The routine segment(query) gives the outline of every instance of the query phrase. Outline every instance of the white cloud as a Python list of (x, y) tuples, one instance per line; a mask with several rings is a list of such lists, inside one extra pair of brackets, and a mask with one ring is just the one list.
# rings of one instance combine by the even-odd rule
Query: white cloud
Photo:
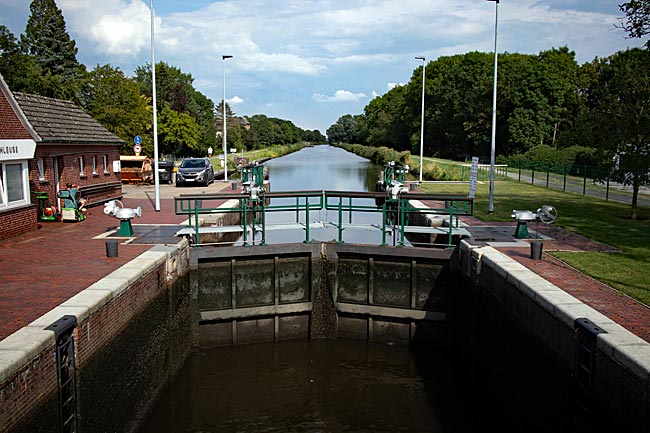
[[(252, 113), (269, 113), (284, 118), (337, 118), (342, 110), (361, 111), (368, 97), (363, 93), (341, 90), (330, 95), (315, 93), (313, 89), (381, 89), (370, 96), (375, 97), (389, 83), (386, 89), (408, 82), (413, 70), (422, 65), (413, 56), (426, 56), (428, 62), (441, 56), (493, 50), (495, 3), (475, 0), (331, 0), (325, 1), (287, 0), (205, 0), (190, 2), (156, 0), (156, 59), (177, 67), (194, 77), (196, 88), (214, 101), (222, 100), (222, 54), (234, 55), (226, 64), (229, 93), (238, 95)], [(642, 42), (625, 39), (623, 32), (612, 29), (620, 12), (612, 0), (548, 0), (518, 0), (499, 4), (499, 52), (533, 53), (565, 45), (575, 51), (578, 62), (590, 61), (595, 56), (605, 56), (628, 46), (640, 46)], [(112, 63), (128, 73), (150, 60), (150, 21), (149, 0), (56, 0), (64, 14), (69, 32), (79, 47), (78, 59), (91, 68), (96, 64)], [(23, 17), (29, 14), (27, 0), (0, 0), (0, 4), (9, 4), (9, 8), (1, 8), (0, 16), (21, 6)], [(347, 105), (323, 105), (314, 102), (347, 102)], [(24, 22), (9, 28), (25, 29)], [(274, 101), (272, 111), (264, 104)]]
[(238, 96), (235, 96), (227, 100), (228, 103), (232, 105), (236, 105), (244, 103), (244, 99), (243, 99)]
[(387, 84), (387, 89), (390, 90), (391, 90), (396, 87), (400, 86), (404, 86), (406, 84), (404, 83), (400, 83), (390, 82), (388, 83)]
[(367, 96), (363, 93), (355, 93), (345, 90), (337, 90), (334, 95), (330, 96), (323, 95), (315, 92), (311, 98), (318, 102), (358, 102)]
[[(59, 0), (60, 6), (72, 28), (88, 39), (94, 46), (96, 52), (118, 58), (126, 58), (133, 57), (145, 49), (149, 52), (150, 46), (150, 10), (141, 0), (130, 0), (128, 3), (122, 0), (107, 0), (100, 2), (91, 2), (87, 0)], [(161, 19), (156, 17), (156, 27), (160, 27)]]

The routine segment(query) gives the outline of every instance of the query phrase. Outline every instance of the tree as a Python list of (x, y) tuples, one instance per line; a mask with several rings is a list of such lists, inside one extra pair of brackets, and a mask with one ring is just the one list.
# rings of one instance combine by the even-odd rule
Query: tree
[[(650, 0), (632, 0), (618, 6), (625, 15), (625, 17), (620, 20), (622, 29), (626, 31), (631, 38), (641, 38), (650, 33)], [(646, 47), (650, 49), (650, 40), (646, 42)]]
[(21, 52), (17, 39), (9, 29), (3, 25), (0, 25), (0, 73), (11, 90), (29, 93), (39, 93), (38, 90), (41, 86), (42, 71), (39, 65), (34, 61), (32, 57)]
[(342, 116), (337, 120), (336, 124), (331, 126), (327, 131), (328, 139), (330, 143), (342, 143), (365, 144), (366, 142), (367, 130), (365, 115), (352, 115), (348, 114), (343, 116)]
[(168, 104), (163, 104), (158, 117), (159, 126), (158, 131), (160, 142), (160, 153), (188, 156), (204, 152), (199, 140), (200, 136), (200, 129), (193, 117), (186, 113), (179, 113), (171, 109)]
[(637, 48), (616, 53), (604, 62), (594, 61), (598, 80), (590, 95), (591, 113), (591, 127), (595, 143), (616, 156), (617, 163), (612, 174), (614, 180), (633, 187), (631, 219), (637, 219), (638, 195), (641, 186), (650, 184), (650, 109), (650, 74), (650, 51)]
[[(193, 87), (193, 78), (190, 74), (184, 73), (178, 68), (159, 61), (156, 65), (156, 81), (157, 103), (167, 104), (169, 108), (180, 114), (187, 114), (192, 117), (199, 128), (199, 146), (206, 149), (210, 146), (216, 146), (215, 109), (213, 101), (208, 98)], [(151, 69), (150, 63), (136, 68), (135, 73), (135, 80), (138, 84), (142, 93), (148, 97), (152, 98)]]
[(76, 80), (84, 75), (85, 69), (76, 59), (77, 50), (76, 45), (67, 32), (64, 18), (62, 12), (57, 6), (54, 0), (33, 0), (30, 6), (30, 14), (25, 31), (20, 42), (23, 52), (33, 57), (40, 67), (47, 80), (61, 81), (61, 86), (52, 85), (46, 86), (41, 90), (40, 94), (61, 98), (76, 99), (78, 89)]
[(138, 86), (134, 81), (126, 77), (122, 71), (109, 65), (97, 65), (88, 75), (87, 83), (83, 88), (82, 105), (86, 111), (111, 132), (126, 141), (122, 150), (122, 154), (133, 154), (132, 138), (139, 134), (143, 140), (142, 147), (146, 155), (153, 156), (153, 140), (151, 135), (152, 127), (152, 112), (146, 97), (140, 93)]

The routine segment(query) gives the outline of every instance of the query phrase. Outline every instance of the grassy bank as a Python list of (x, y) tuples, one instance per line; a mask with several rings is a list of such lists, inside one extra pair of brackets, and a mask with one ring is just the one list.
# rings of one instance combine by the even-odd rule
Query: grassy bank
[[(277, 145), (261, 149), (254, 150), (241, 153), (232, 154), (228, 155), (228, 166), (231, 170), (236, 168), (234, 161), (234, 157), (240, 157), (242, 156), (246, 158), (251, 162), (269, 158), (275, 158), (295, 152), (303, 148), (308, 146), (306, 143), (303, 142), (291, 145)], [(218, 156), (214, 156), (210, 160), (215, 170), (221, 169), (221, 164)]]
[[(512, 221), (510, 214), (513, 209), (526, 209), (534, 211), (544, 204), (550, 204), (558, 209), (557, 225), (567, 230), (607, 244), (619, 249), (621, 253), (584, 253), (556, 252), (552, 254), (584, 273), (591, 276), (650, 306), (650, 208), (644, 207), (639, 208), (639, 219), (635, 221), (629, 219), (630, 205), (613, 202), (607, 202), (602, 199), (549, 189), (511, 181), (495, 182), (494, 205), (494, 214), (487, 213), (489, 188), (487, 183), (477, 185), (475, 208), (475, 216), (484, 221)], [(426, 184), (422, 186), (426, 192), (437, 193), (468, 193), (468, 184)]]

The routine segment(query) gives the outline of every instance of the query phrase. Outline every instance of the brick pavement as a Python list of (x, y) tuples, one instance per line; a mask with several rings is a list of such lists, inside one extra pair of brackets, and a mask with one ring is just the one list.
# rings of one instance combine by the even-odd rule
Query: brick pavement
[[(92, 239), (101, 234), (119, 228), (119, 219), (103, 214), (103, 206), (88, 208), (85, 220), (77, 223), (43, 222), (41, 228), (23, 235), (0, 242), (0, 340), (4, 338), (31, 322), (149, 249), (152, 245), (134, 244), (120, 244), (118, 257), (110, 258), (106, 257), (105, 239)], [(170, 198), (160, 200), (160, 212), (154, 210), (155, 202), (150, 198), (125, 198), (121, 201), (125, 207), (143, 207), (142, 217), (133, 219), (134, 229), (139, 224), (179, 224), (187, 218), (174, 214), (174, 200)], [(214, 188), (224, 189), (226, 185)]]

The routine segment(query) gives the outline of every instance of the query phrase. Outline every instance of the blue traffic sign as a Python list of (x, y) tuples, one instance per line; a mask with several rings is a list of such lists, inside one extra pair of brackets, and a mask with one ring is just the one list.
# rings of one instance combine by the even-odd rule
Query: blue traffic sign
[(134, 142), (137, 146), (138, 145), (142, 143), (142, 140), (140, 136), (138, 135), (137, 134), (134, 138)]

